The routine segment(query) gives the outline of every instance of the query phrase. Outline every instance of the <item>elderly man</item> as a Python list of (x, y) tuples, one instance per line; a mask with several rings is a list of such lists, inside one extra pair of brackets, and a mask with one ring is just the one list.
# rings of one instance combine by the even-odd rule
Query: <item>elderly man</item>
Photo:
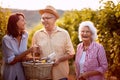
[(42, 59), (42, 57), (46, 57), (52, 53), (53, 53), (57, 56), (55, 56), (55, 60), (52, 73), (52, 80), (68, 80), (69, 68), (68, 60), (72, 58), (73, 58), (73, 57), (75, 53), (74, 54), (74, 49), (72, 43), (70, 39), (70, 37), (67, 31), (55, 25), (56, 20), (60, 17), (59, 16), (55, 8), (49, 5), (50, 6), (46, 6), (46, 8), (39, 11), (39, 12), (41, 16), (41, 21), (44, 27), (43, 29), (36, 31), (33, 37), (32, 44), (33, 45), (39, 45), (41, 48), (41, 52), (42, 52), (40, 56)]

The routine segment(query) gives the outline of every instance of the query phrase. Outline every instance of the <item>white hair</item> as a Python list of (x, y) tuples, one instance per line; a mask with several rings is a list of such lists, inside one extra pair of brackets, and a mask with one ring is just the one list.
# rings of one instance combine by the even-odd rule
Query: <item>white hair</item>
[(78, 37), (81, 42), (82, 40), (80, 34), (82, 28), (87, 26), (90, 30), (92, 33), (92, 41), (96, 40), (97, 38), (97, 30), (93, 23), (94, 22), (88, 21), (83, 21), (85, 22), (81, 22), (79, 25), (78, 34), (79, 32)]

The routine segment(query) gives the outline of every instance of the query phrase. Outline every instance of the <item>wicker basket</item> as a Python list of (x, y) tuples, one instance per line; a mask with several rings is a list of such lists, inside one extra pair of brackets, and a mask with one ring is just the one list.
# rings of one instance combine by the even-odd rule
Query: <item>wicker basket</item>
[(35, 79), (42, 80), (48, 79), (52, 76), (51, 75), (52, 70), (51, 72), (53, 64), (54, 63), (32, 63), (28, 62), (24, 62), (22, 63), (24, 68), (26, 79), (27, 77), (27, 80), (31, 79)]

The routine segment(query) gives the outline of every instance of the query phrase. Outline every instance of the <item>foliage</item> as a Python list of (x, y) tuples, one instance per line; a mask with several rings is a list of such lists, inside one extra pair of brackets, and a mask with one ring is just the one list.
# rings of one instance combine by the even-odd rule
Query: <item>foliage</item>
[(111, 1), (107, 1), (109, 2), (105, 3), (104, 9), (101, 9), (98, 14), (98, 22), (97, 24), (99, 25), (97, 25), (99, 37), (99, 42), (102, 43), (105, 48), (107, 55), (107, 57), (109, 65), (109, 76), (112, 75), (114, 75), (118, 77), (119, 80), (120, 78), (119, 74), (120, 72), (120, 56), (119, 58), (120, 54), (119, 55), (120, 51), (120, 4), (116, 5), (113, 5), (115, 4)]
[[(1, 44), (2, 40), (2, 37), (5, 35), (6, 31), (7, 22), (10, 12), (8, 9), (2, 9), (0, 6), (0, 53), (1, 55), (1, 50), (2, 42)], [(1, 60), (1, 56), (0, 54), (0, 58)]]
[(31, 29), (29, 32), (28, 45), (29, 48), (31, 45), (32, 38), (35, 32), (36, 31), (42, 28), (42, 25), (41, 24), (32, 28)]

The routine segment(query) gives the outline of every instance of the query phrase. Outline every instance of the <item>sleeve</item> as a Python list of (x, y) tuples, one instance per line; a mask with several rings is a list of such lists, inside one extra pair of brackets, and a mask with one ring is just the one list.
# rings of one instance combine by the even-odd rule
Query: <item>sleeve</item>
[(78, 53), (80, 49), (81, 51), (80, 47), (81, 47), (80, 43), (77, 45), (77, 49), (75, 59), (75, 69), (77, 79), (79, 76), (80, 67), (79, 66), (79, 59), (78, 61), (79, 57), (79, 54)]
[(100, 46), (100, 47), (97, 54), (98, 54), (98, 60), (100, 67), (99, 66), (96, 70), (102, 73), (103, 74), (106, 70), (107, 72), (108, 64), (105, 51), (103, 46)]
[(76, 54), (75, 53), (72, 42), (71, 41), (70, 37), (67, 31), (66, 34), (66, 46), (65, 44), (66, 48), (65, 46), (66, 50), (66, 53), (72, 55)]
[(9, 40), (8, 42), (8, 40), (4, 38), (2, 41), (2, 49), (3, 59), (5, 62), (6, 63), (11, 63), (14, 59), (15, 58), (14, 51), (11, 47), (10, 44), (11, 44)]

